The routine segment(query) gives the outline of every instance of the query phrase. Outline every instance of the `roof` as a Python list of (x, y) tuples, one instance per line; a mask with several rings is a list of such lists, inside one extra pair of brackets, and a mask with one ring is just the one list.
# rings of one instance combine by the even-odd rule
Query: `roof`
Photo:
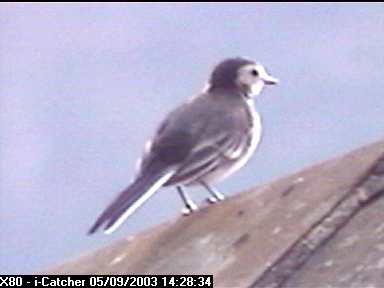
[(49, 270), (49, 274), (213, 274), (215, 287), (367, 287), (378, 287), (384, 283), (384, 200), (382, 196), (384, 192), (384, 141), (380, 141), (274, 181), (255, 187), (227, 199), (219, 204), (204, 208), (189, 217), (181, 217), (133, 236), (129, 236), (101, 249), (60, 265)]

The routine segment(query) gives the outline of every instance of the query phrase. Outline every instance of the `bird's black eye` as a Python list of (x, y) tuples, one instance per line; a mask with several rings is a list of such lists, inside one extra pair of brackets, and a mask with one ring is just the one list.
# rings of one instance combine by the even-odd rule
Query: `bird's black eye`
[(256, 77), (259, 76), (259, 72), (255, 69), (252, 69), (251, 72), (252, 75)]

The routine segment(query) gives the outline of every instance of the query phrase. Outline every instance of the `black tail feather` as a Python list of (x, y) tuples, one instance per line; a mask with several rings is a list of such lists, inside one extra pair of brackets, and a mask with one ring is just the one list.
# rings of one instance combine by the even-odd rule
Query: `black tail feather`
[(158, 171), (153, 171), (153, 168), (151, 172), (144, 173), (140, 176), (129, 186), (121, 192), (118, 196), (101, 214), (93, 225), (88, 232), (89, 235), (95, 233), (101, 226), (105, 225), (104, 230), (105, 231), (109, 229), (122, 218), (127, 210), (135, 204), (138, 200), (144, 196), (146, 192), (154, 186), (161, 179), (171, 172), (169, 169), (155, 169)]

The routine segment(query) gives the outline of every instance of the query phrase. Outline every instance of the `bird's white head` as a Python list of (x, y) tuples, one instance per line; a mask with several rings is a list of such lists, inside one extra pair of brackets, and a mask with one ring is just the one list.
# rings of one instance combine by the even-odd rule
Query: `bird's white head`
[(236, 81), (237, 86), (242, 90), (246, 91), (248, 95), (252, 96), (259, 95), (262, 91), (265, 85), (276, 85), (279, 81), (278, 79), (273, 77), (267, 73), (264, 67), (260, 64), (255, 64), (247, 64), (242, 66), (238, 69)]
[(260, 64), (250, 60), (242, 58), (231, 58), (223, 61), (216, 66), (213, 71), (207, 89), (209, 91), (219, 90), (223, 91), (230, 90), (236, 90), (249, 97), (260, 94), (264, 86), (269, 85), (276, 84), (280, 81), (267, 73), (264, 67)]

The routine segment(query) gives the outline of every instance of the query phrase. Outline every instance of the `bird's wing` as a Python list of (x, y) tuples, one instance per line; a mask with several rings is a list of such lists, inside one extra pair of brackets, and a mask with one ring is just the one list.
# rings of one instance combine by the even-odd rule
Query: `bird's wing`
[[(217, 103), (205, 103), (203, 102), (199, 105), (193, 106), (183, 111), (182, 115), (171, 118), (172, 123), (176, 123), (173, 128), (182, 128), (186, 138), (189, 139), (189, 145), (187, 149), (183, 151), (183, 160), (179, 163), (179, 167), (166, 185), (176, 184), (192, 178), (196, 179), (221, 165), (225, 161), (235, 160), (241, 157), (247, 148), (249, 139), (249, 125), (243, 112), (244, 111), (231, 106), (221, 106)], [(172, 130), (172, 124), (163, 125), (158, 139), (154, 141), (153, 150), (163, 142), (170, 142), (162, 140), (161, 134), (171, 136), (170, 138), (177, 138), (179, 134)], [(171, 158), (172, 149), (169, 149), (166, 155)]]
[(218, 168), (219, 166), (228, 161), (234, 161), (242, 156), (247, 146), (247, 136), (241, 133), (231, 133), (228, 129), (228, 132), (217, 135), (209, 135), (212, 137), (205, 137), (204, 141), (199, 142), (191, 151), (188, 157), (166, 184), (168, 185), (175, 184), (179, 182), (189, 182), (198, 178)]

